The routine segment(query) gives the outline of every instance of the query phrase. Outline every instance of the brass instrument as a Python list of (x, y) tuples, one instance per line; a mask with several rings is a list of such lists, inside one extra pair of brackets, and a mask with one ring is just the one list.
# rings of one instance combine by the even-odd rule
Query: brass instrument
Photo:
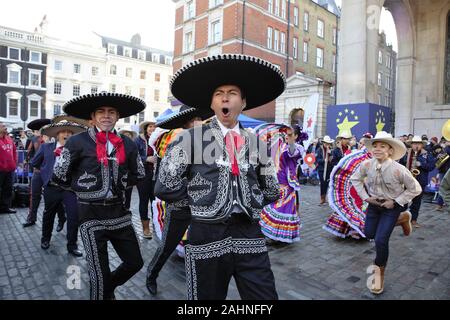
[(415, 169), (411, 169), (410, 171), (413, 176), (416, 177), (419, 175), (420, 175), (420, 170), (416, 168)]
[(435, 165), (437, 169), (440, 169), (441, 166), (445, 164), (450, 157), (445, 151), (443, 151), (437, 156), (437, 160)]

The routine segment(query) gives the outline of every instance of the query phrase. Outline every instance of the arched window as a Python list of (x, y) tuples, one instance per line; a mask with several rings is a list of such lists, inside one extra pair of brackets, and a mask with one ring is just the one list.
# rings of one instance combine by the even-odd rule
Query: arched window
[(446, 43), (445, 64), (444, 89), (444, 96), (445, 102), (446, 104), (450, 104), (450, 11), (447, 16), (447, 24)]

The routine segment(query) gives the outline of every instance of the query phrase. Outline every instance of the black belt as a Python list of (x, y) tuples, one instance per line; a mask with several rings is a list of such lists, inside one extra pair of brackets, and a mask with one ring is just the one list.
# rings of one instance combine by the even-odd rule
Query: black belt
[(104, 206), (122, 205), (122, 202), (120, 198), (116, 197), (114, 198), (106, 199), (102, 200), (90, 201), (77, 201), (81, 204), (87, 205)]

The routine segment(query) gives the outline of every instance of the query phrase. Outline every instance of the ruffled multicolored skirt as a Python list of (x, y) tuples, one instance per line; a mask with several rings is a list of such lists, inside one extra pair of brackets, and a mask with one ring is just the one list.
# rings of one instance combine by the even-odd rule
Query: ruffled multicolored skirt
[(289, 186), (285, 185), (280, 185), (281, 190), (281, 198), (277, 201), (265, 207), (262, 212), (260, 222), (261, 229), (264, 235), (272, 240), (289, 243), (292, 243), (300, 240), (300, 233), (301, 223), (299, 215), (297, 211), (297, 196), (295, 190)]

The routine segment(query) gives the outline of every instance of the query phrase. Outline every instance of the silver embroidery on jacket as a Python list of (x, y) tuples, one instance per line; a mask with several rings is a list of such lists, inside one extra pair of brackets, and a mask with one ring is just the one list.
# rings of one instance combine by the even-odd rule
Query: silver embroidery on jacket
[(54, 169), (54, 173), (56, 177), (62, 181), (66, 182), (67, 181), (67, 177), (68, 169), (69, 168), (71, 159), (70, 152), (67, 148), (63, 148), (63, 149), (59, 157), (57, 157), (55, 162)]
[(174, 146), (169, 152), (163, 159), (160, 166), (159, 177), (160, 182), (167, 188), (175, 191), (181, 189), (183, 183), (186, 178), (181, 178), (185, 172), (187, 167), (188, 161), (188, 154), (182, 148), (178, 146)]
[(89, 190), (92, 187), (96, 185), (98, 180), (96, 176), (92, 174), (88, 174), (85, 170), (85, 173), (79, 177), (78, 182), (77, 180), (77, 185), (83, 188), (85, 188)]
[[(187, 190), (189, 196), (196, 202), (211, 193), (212, 189), (212, 182), (208, 180), (201, 176), (199, 172), (197, 172), (197, 173), (193, 179), (189, 182)], [(192, 189), (196, 187), (203, 187), (203, 189), (198, 190), (194, 189)]]

